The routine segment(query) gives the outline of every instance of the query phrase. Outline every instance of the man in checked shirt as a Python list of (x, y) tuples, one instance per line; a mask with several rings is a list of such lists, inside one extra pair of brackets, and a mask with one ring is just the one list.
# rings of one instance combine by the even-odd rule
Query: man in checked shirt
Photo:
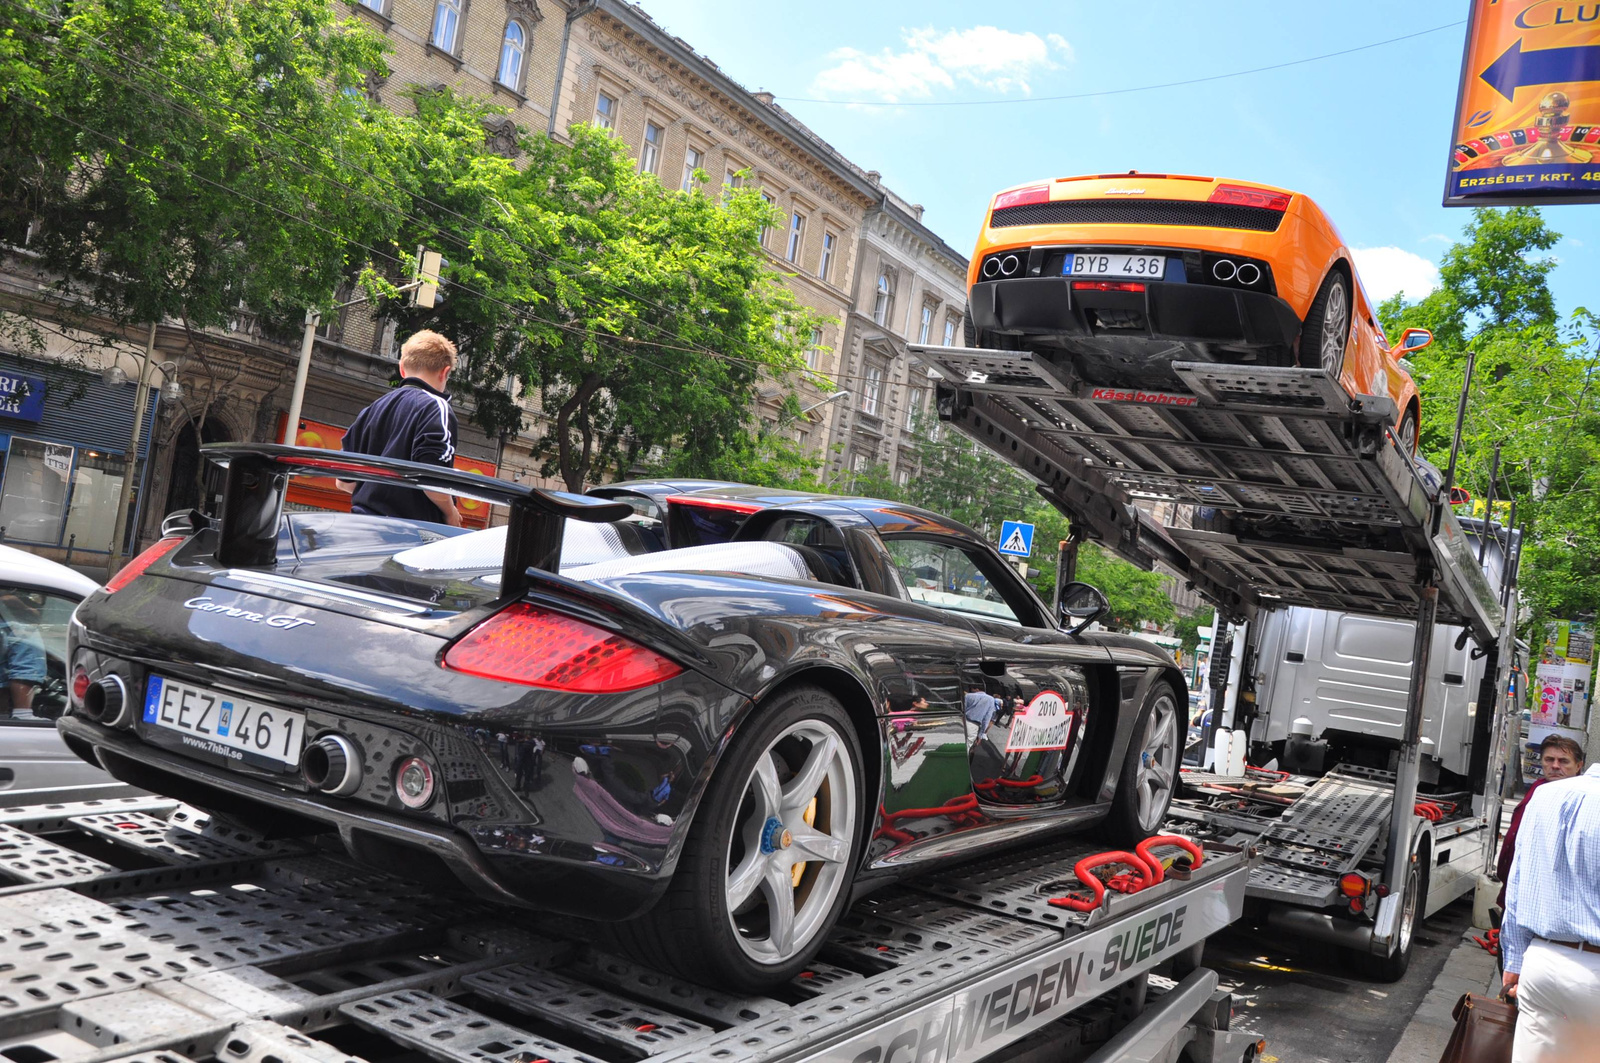
[(1600, 1063), (1600, 762), (1579, 776), (1545, 783), (1532, 798), (1523, 819), (1507, 887), (1507, 903), (1500, 941), (1505, 966), (1504, 987), (1516, 995), (1519, 1011), (1512, 1063)]

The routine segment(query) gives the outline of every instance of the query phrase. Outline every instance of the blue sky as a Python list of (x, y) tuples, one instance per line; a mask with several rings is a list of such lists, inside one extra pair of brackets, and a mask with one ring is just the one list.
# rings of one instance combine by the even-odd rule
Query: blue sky
[[(1115, 4), (1077, 2), (917, 3), (776, 0), (736, 9), (699, 0), (642, 0), (646, 12), (752, 90), (766, 90), (861, 167), (879, 170), (898, 193), (927, 207), (924, 220), (956, 248), (970, 251), (990, 195), (1002, 187), (1036, 178), (1133, 169), (1251, 178), (1307, 193), (1324, 206), (1358, 254), (1358, 268), (1374, 298), (1402, 289), (1415, 298), (1436, 282), (1433, 266), (1470, 217), (1468, 210), (1440, 207), (1465, 24), (1371, 49), (1293, 67), (1189, 86), (1054, 102), (1021, 102), (1040, 97), (1107, 91), (1215, 75), (1336, 52), (1465, 20), (1466, 0), (1344, 1), (1332, 5), (1235, 0), (1225, 5), (1161, 0)], [(1600, 205), (1545, 207), (1547, 221), (1563, 235), (1553, 282), (1562, 312), (1587, 303), (1600, 312)], [(986, 106), (908, 106), (953, 100), (1012, 101)], [(898, 101), (902, 106), (868, 107), (815, 101)]]

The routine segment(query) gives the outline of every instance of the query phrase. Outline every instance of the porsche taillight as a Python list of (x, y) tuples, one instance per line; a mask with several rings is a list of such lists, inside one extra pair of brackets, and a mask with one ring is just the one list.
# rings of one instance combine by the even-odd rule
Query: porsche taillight
[(480, 623), (445, 653), (442, 665), (454, 671), (530, 686), (581, 693), (612, 693), (630, 691), (668, 680), (684, 670), (674, 662), (622, 636), (576, 619), (518, 602)]
[(1049, 202), (1050, 195), (1049, 187), (1045, 185), (1039, 185), (998, 194), (994, 201), (992, 209), (997, 210), (1012, 207)]
[(104, 587), (109, 594), (120, 590), (146, 571), (153, 563), (171, 552), (185, 540), (181, 537), (174, 536), (161, 539), (140, 553), (118, 571)]
[(1255, 207), (1282, 212), (1286, 211), (1292, 197), (1286, 193), (1237, 185), (1219, 184), (1209, 198), (1209, 203)]

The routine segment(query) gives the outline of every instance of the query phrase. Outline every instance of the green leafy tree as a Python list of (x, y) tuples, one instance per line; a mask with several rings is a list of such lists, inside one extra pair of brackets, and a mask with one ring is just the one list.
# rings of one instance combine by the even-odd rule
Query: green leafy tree
[(336, 287), (364, 263), (358, 246), (382, 242), (394, 231), (394, 211), (382, 200), (387, 115), (372, 113), (361, 90), (368, 73), (382, 65), (383, 41), (350, 20), (340, 21), (325, 0), (253, 0), (249, 3), (216, 3), (211, 0), (89, 0), (68, 5), (18, 1), (0, 7), (0, 124), (8, 150), (0, 153), (0, 232), (15, 242), (31, 230), (29, 246), (63, 292), (118, 322), (145, 323), (174, 317), (195, 328), (221, 325), (245, 305), (277, 325), (298, 321), (308, 306), (327, 306)]
[(1600, 609), (1600, 483), (1595, 472), (1600, 456), (1600, 322), (1581, 307), (1566, 321), (1557, 320), (1548, 282), (1555, 260), (1541, 256), (1559, 239), (1534, 208), (1506, 210), (1475, 210), (1461, 241), (1446, 253), (1440, 288), (1421, 301), (1389, 300), (1379, 312), (1391, 335), (1410, 325), (1433, 329), (1435, 345), (1407, 359), (1424, 399), (1420, 449), (1440, 468), (1447, 465), (1468, 352), (1477, 357), (1455, 481), (1481, 498), (1487, 494), (1495, 450), (1499, 448), (1501, 476), (1518, 502), (1517, 518), (1525, 537), (1519, 589), (1530, 610), (1531, 631), (1547, 617), (1576, 617)]
[(523, 417), (510, 392), (536, 393), (551, 426), (539, 445), (547, 474), (561, 478), (570, 490), (647, 463), (656, 447), (671, 453), (670, 466), (682, 475), (712, 475), (718, 470), (756, 465), (773, 475), (773, 460), (802, 476), (776, 441), (759, 442), (754, 424), (757, 389), (765, 380), (783, 384), (804, 370), (799, 339), (819, 323), (767, 268), (759, 237), (775, 216), (753, 188), (713, 197), (664, 188), (653, 175), (640, 173), (618, 140), (601, 130), (578, 126), (568, 144), (540, 135), (522, 136), (516, 165), (485, 151), (484, 121), (493, 111), (442, 91), (418, 96), (419, 110), (435, 131), (418, 154), (433, 162), (422, 170), (417, 223), (406, 228), (406, 241), (445, 248), (449, 286), (444, 305), (431, 314), (401, 312), (407, 328), (427, 324), (455, 337), (467, 359), (461, 378), (477, 397), (477, 420), (491, 431), (514, 431)]

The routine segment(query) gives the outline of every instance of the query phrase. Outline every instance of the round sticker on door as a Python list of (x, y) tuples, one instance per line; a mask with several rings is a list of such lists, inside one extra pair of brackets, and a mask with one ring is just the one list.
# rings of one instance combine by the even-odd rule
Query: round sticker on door
[(1065, 697), (1056, 691), (1043, 691), (1014, 713), (1006, 745), (1006, 752), (1044, 751), (1064, 749), (1068, 745), (1075, 716)]

